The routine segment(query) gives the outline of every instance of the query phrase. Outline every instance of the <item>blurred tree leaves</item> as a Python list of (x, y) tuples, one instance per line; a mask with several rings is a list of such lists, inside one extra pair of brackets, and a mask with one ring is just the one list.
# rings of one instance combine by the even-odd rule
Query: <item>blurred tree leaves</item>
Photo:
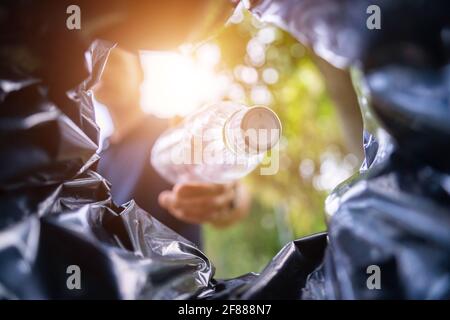
[[(249, 272), (259, 272), (279, 250), (284, 244), (293, 239), (325, 229), (324, 212), (324, 200), (332, 182), (327, 180), (330, 175), (325, 174), (334, 160), (334, 169), (339, 168), (346, 155), (333, 106), (326, 92), (322, 77), (305, 48), (288, 34), (272, 27), (276, 37), (269, 43), (264, 43), (265, 38), (261, 38), (261, 30), (268, 27), (247, 16), (243, 22), (229, 25), (214, 41), (221, 47), (223, 67), (232, 73), (235, 68), (243, 65), (256, 69), (259, 75), (257, 83), (250, 84), (234, 79), (244, 88), (246, 95), (245, 102), (250, 105), (254, 104), (251, 93), (255, 86), (267, 87), (271, 97), (269, 105), (279, 116), (283, 126), (283, 138), (280, 144), (280, 168), (277, 174), (268, 176), (261, 176), (258, 169), (244, 180), (253, 194), (253, 203), (251, 214), (242, 222), (225, 230), (217, 230), (211, 227), (205, 227), (205, 251), (217, 268), (217, 277), (222, 278), (237, 276)], [(264, 49), (264, 62), (255, 64), (249, 56), (249, 43), (254, 40), (262, 42)], [(274, 68), (278, 74), (278, 81), (272, 84), (264, 83), (262, 75), (266, 68)]]

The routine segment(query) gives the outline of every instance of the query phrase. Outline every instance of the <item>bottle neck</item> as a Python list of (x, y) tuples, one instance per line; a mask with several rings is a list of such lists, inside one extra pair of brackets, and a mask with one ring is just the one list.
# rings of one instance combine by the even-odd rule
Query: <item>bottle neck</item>
[(232, 114), (226, 121), (223, 127), (223, 137), (225, 146), (234, 153), (239, 154), (246, 153), (245, 142), (245, 138), (242, 131), (241, 126), (242, 119), (245, 114), (245, 110), (239, 110)]

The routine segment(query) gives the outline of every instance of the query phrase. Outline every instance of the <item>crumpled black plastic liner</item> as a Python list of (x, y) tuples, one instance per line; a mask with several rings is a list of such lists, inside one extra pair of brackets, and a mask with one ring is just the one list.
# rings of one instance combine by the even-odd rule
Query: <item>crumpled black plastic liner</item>
[[(65, 34), (66, 43), (52, 42), (52, 32), (60, 32), (37, 19), (43, 25), (35, 25), (24, 19), (29, 1), (5, 1), (0, 7), (0, 94), (0, 297), (7, 299), (196, 299), (323, 299), (450, 298), (450, 14), (450, 3), (446, 1), (265, 0), (252, 11), (263, 20), (272, 22), (287, 30), (331, 63), (339, 67), (351, 66), (365, 124), (364, 143), (366, 158), (359, 173), (336, 188), (327, 199), (325, 206), (328, 219), (328, 232), (307, 237), (288, 243), (259, 275), (251, 273), (234, 279), (222, 280), (213, 279), (214, 267), (198, 248), (154, 219), (132, 202), (117, 208), (111, 201), (108, 182), (95, 172), (97, 134), (90, 89), (98, 78), (112, 44), (96, 40), (88, 50), (86, 68), (82, 68), (82, 57), (86, 49), (74, 33)], [(372, 4), (380, 5), (382, 15), (382, 30), (365, 29), (365, 9)], [(375, 264), (381, 269), (381, 290), (368, 290), (366, 268)], [(81, 290), (69, 290), (67, 284), (67, 267), (77, 265), (81, 270)]]
[[(417, 1), (287, 0), (266, 0), (252, 10), (265, 21), (272, 22), (285, 29), (333, 65), (352, 69), (354, 83), (360, 102), (365, 127), (364, 138), (365, 159), (360, 172), (336, 188), (327, 199), (325, 208), (328, 219), (328, 244), (323, 262), (319, 268), (311, 274), (303, 291), (303, 298), (314, 299), (450, 299), (450, 49), (450, 1)], [(366, 9), (371, 5), (378, 5), (381, 15), (381, 30), (366, 29)], [(367, 268), (373, 264), (380, 268), (381, 289), (368, 290), (367, 282), (369, 275)]]

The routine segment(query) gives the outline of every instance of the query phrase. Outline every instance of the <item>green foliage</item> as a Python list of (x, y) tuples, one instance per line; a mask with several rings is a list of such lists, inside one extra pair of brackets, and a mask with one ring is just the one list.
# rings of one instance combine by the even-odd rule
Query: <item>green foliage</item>
[[(206, 254), (210, 257), (216, 268), (217, 277), (222, 278), (233, 277), (249, 272), (259, 272), (279, 250), (286, 243), (301, 236), (325, 230), (324, 213), (324, 202), (327, 192), (319, 182), (323, 162), (331, 155), (340, 158), (343, 150), (337, 119), (331, 102), (326, 92), (323, 79), (308, 54), (307, 50), (285, 32), (275, 28), (275, 39), (269, 44), (264, 44), (265, 52), (264, 63), (253, 63), (249, 56), (248, 42), (257, 37), (260, 30), (267, 28), (251, 18), (247, 17), (244, 22), (229, 27), (215, 40), (221, 48), (224, 67), (232, 72), (240, 65), (248, 66), (258, 71), (259, 79), (257, 83), (248, 84), (244, 81), (236, 80), (245, 90), (247, 103), (252, 104), (251, 91), (257, 85), (266, 87), (272, 96), (269, 105), (279, 116), (283, 126), (283, 139), (280, 145), (280, 169), (276, 175), (261, 176), (258, 170), (244, 180), (253, 194), (253, 206), (248, 218), (226, 230), (218, 230), (207, 226), (204, 233)], [(266, 68), (274, 68), (278, 73), (278, 82), (271, 84), (264, 83), (261, 76)]]

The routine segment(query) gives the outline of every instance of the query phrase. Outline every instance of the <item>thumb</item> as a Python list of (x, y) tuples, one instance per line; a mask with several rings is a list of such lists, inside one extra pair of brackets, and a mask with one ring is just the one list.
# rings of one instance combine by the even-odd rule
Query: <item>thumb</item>
[(164, 191), (160, 193), (158, 197), (158, 201), (160, 206), (166, 209), (168, 209), (172, 200), (172, 192), (170, 191)]

